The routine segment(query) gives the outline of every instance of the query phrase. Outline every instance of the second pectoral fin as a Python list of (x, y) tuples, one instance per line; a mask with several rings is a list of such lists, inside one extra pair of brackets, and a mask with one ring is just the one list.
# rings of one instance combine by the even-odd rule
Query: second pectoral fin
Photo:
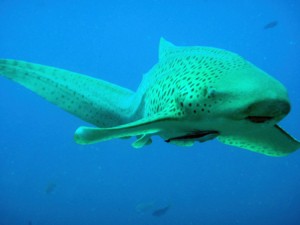
[(225, 144), (226, 144), (242, 148), (259, 153), (271, 156), (282, 156), (287, 155), (292, 152), (300, 148), (300, 142), (296, 140), (280, 127), (278, 125), (263, 128), (251, 131), (243, 132), (242, 131), (234, 135), (226, 136), (219, 136), (218, 140)]

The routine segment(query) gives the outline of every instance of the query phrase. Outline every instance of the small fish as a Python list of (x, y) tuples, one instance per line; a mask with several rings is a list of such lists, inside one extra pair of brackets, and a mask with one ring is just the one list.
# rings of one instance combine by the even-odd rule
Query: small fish
[(45, 190), (45, 191), (47, 194), (51, 194), (55, 189), (57, 185), (57, 184), (53, 182), (49, 182), (46, 187)]
[(278, 21), (272, 21), (268, 23), (264, 26), (265, 31), (266, 29), (270, 29), (276, 27), (278, 25)]
[(155, 204), (155, 201), (150, 201), (152, 202), (144, 202), (137, 204), (135, 208), (136, 212), (143, 214), (144, 213), (148, 212), (148, 211), (153, 209)]
[(167, 206), (162, 208), (156, 209), (158, 210), (153, 211), (152, 216), (160, 217), (161, 216), (165, 215), (170, 208), (170, 205)]

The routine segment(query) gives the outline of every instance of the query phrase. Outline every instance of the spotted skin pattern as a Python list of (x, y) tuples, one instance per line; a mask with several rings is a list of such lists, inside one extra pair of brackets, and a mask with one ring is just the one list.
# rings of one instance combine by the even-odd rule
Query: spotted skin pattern
[[(226, 52), (211, 48), (199, 47), (195, 47), (187, 51), (182, 51), (187, 55), (184, 57), (178, 57), (181, 51), (175, 51), (165, 55), (160, 58), (160, 63), (149, 72), (149, 76), (154, 80), (151, 81), (147, 80), (148, 84), (152, 84), (151, 87), (146, 95), (147, 96), (146, 109), (148, 109), (147, 116), (151, 116), (164, 109), (168, 104), (175, 105), (178, 110), (177, 115), (182, 117), (185, 113), (205, 116), (205, 114), (209, 113), (214, 104), (218, 104), (219, 99), (215, 99), (213, 102), (209, 100), (214, 93), (208, 90), (213, 90), (214, 83), (218, 81), (224, 70), (229, 70), (234, 65), (243, 64), (243, 61), (239, 62), (223, 62), (222, 59), (226, 57)], [(218, 59), (213, 58), (215, 55), (219, 55)], [(173, 99), (175, 94), (177, 99)], [(172, 107), (173, 112), (176, 110)], [(200, 51), (202, 54), (198, 55)]]
[(105, 81), (65, 70), (21, 61), (4, 59), (0, 60), (0, 74), (24, 86), (68, 112), (94, 125), (96, 127), (79, 127), (75, 133), (75, 141), (80, 144), (89, 144), (119, 138), (137, 137), (132, 147), (139, 148), (152, 143), (151, 137), (157, 135), (163, 138), (166, 142), (181, 146), (192, 146), (196, 141), (203, 142), (217, 138), (220, 142), (270, 156), (281, 156), (286, 155), (300, 148), (300, 143), (276, 124), (287, 115), (290, 110), (290, 104), (287, 92), (283, 85), (269, 75), (235, 53), (220, 49), (208, 47), (178, 47), (163, 39), (160, 40), (159, 62), (145, 75), (136, 93), (127, 89)]

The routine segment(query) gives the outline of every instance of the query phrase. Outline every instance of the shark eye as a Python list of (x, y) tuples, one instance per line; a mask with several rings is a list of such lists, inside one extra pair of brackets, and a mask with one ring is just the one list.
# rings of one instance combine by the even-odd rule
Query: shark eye
[(273, 117), (269, 116), (248, 116), (246, 119), (254, 123), (263, 123), (265, 122), (273, 119)]

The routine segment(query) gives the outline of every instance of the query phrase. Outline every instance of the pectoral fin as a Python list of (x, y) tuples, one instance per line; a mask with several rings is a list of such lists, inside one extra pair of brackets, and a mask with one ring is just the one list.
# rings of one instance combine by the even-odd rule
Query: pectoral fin
[(219, 136), (218, 139), (222, 143), (249, 150), (270, 156), (284, 156), (300, 148), (300, 142), (296, 140), (292, 137), (280, 127), (276, 124), (275, 126), (258, 129), (252, 132), (241, 132), (238, 134), (230, 136)]
[(139, 148), (143, 146), (151, 143), (151, 136), (158, 133), (163, 129), (165, 123), (171, 119), (165, 118), (157, 118), (155, 119), (143, 119), (130, 123), (110, 128), (84, 127), (80, 127), (76, 130), (75, 135), (75, 141), (79, 144), (93, 144), (93, 143), (105, 141), (118, 138), (125, 138), (134, 136), (138, 136), (138, 140), (132, 144), (134, 148)]

